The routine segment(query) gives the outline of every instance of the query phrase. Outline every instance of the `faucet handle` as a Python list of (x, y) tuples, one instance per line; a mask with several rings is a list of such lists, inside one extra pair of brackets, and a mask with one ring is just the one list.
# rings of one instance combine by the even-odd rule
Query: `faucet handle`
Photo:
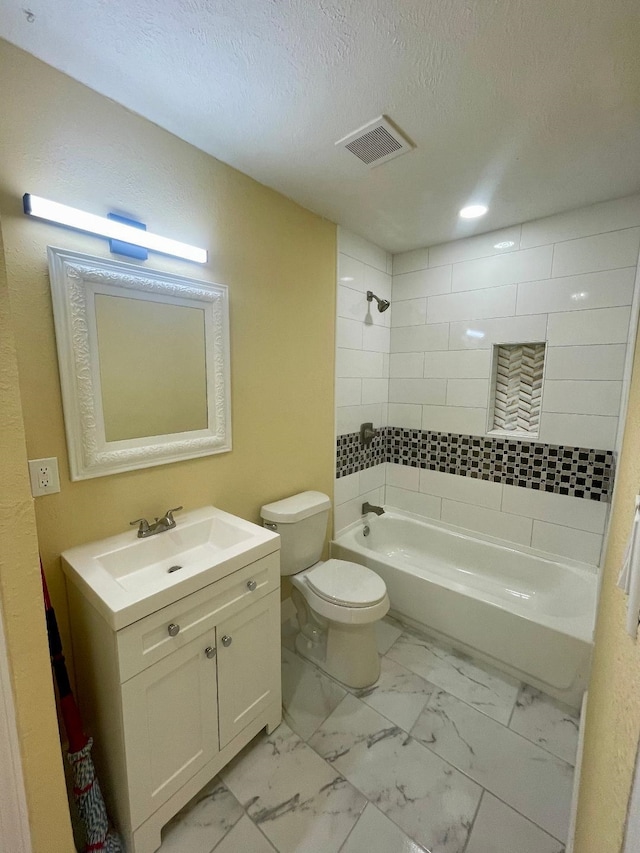
[(141, 518), (130, 522), (131, 527), (139, 524), (138, 536), (142, 536), (148, 533), (150, 529), (150, 526), (148, 522), (145, 518)]
[(170, 524), (175, 524), (175, 520), (173, 517), (173, 513), (182, 510), (184, 506), (180, 506), (167, 510), (163, 519)]

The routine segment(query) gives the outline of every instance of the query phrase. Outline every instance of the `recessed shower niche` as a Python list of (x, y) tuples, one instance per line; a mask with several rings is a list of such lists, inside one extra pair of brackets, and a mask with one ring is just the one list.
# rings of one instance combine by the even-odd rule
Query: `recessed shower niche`
[(539, 431), (546, 344), (542, 342), (529, 343), (497, 344), (493, 348), (491, 394), (491, 403), (489, 410), (488, 432), (537, 437)]

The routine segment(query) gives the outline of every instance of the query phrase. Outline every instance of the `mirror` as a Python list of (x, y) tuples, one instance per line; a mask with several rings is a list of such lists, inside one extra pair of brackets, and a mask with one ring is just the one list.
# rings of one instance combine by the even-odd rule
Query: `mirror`
[(65, 422), (72, 480), (77, 480), (231, 450), (228, 292), (227, 287), (150, 270), (144, 267), (49, 247), (48, 254)]

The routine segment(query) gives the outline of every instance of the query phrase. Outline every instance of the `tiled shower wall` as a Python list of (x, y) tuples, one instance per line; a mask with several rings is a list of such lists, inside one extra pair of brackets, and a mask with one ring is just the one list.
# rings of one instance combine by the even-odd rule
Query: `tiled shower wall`
[[(467, 239), (394, 256), (387, 426), (457, 435), (486, 435), (491, 348), (494, 343), (547, 342), (547, 352), (539, 443), (611, 451), (615, 444), (640, 238), (640, 196), (605, 203)], [(390, 463), (386, 464), (384, 501), (412, 512), (591, 563), (598, 562), (606, 518), (606, 503), (433, 471)], [(336, 481), (336, 530), (357, 519), (363, 474), (365, 486), (381, 480), (381, 472), (374, 468)]]

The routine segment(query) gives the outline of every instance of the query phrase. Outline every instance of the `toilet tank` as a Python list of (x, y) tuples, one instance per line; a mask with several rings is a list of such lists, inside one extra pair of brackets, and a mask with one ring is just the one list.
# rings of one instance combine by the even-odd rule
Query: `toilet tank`
[(325, 538), (331, 501), (327, 495), (314, 491), (308, 491), (262, 506), (261, 513), (264, 526), (275, 530), (281, 537), (280, 559), (281, 563), (281, 575), (291, 575), (311, 566), (320, 560)]

